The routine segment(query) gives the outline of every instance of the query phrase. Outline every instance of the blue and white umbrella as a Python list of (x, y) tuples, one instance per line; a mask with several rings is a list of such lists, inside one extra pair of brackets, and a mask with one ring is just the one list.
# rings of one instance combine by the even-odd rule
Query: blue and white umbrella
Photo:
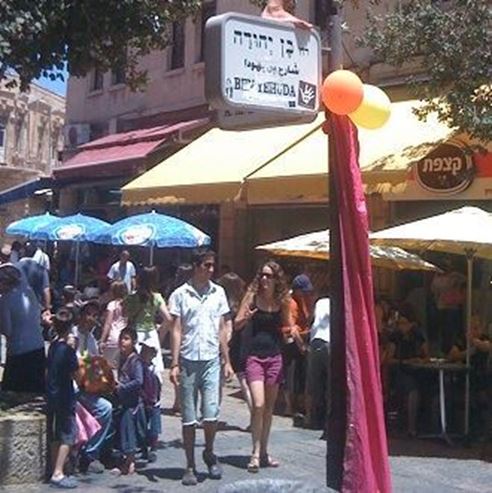
[(52, 215), (47, 211), (45, 214), (28, 217), (20, 219), (12, 223), (10, 223), (6, 229), (6, 233), (10, 235), (15, 235), (24, 236), (28, 238), (32, 238), (32, 236), (38, 229), (48, 225), (49, 224), (59, 221), (59, 217)]
[(79, 271), (79, 262), (80, 242), (89, 241), (89, 235), (102, 231), (108, 228), (111, 224), (96, 218), (78, 213), (74, 215), (64, 217), (57, 220), (35, 230), (30, 237), (33, 239), (49, 241), (76, 241), (76, 249), (75, 260), (76, 264), (75, 277), (75, 284), (78, 285)]
[(89, 241), (89, 235), (103, 230), (109, 227), (109, 223), (96, 218), (78, 213), (74, 215), (63, 217), (54, 222), (50, 222), (42, 227), (38, 228), (32, 233), (31, 238), (34, 239), (49, 241)]
[(103, 231), (89, 236), (90, 241), (104, 244), (134, 246), (150, 246), (150, 264), (153, 264), (153, 248), (177, 247), (192, 248), (210, 244), (210, 237), (194, 226), (180, 219), (153, 211), (151, 212), (132, 216), (119, 221)]

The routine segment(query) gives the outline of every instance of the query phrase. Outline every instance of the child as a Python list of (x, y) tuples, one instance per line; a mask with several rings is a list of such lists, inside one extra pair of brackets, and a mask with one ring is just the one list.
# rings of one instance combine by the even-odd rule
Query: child
[(91, 356), (95, 356), (99, 355), (99, 350), (97, 340), (94, 334), (98, 324), (100, 311), (99, 305), (96, 300), (89, 300), (82, 305), (80, 309), (79, 319), (77, 325), (72, 328), (72, 333), (78, 339), (77, 352), (79, 357), (86, 352)]
[[(161, 426), (160, 405), (161, 383), (157, 375), (155, 365), (151, 362), (157, 356), (157, 351), (156, 347), (152, 345), (151, 339), (146, 339), (141, 345), (140, 356), (144, 365), (144, 379), (143, 398), (147, 423), (147, 443), (152, 452), (156, 450), (159, 436), (162, 430)], [(148, 459), (150, 463), (156, 460), (155, 454), (149, 452)]]
[(77, 290), (74, 286), (70, 285), (64, 285), (62, 292), (62, 300), (63, 306), (67, 308), (72, 312), (73, 318), (73, 322), (74, 324), (78, 323), (78, 319), (80, 312), (80, 307), (77, 302), (77, 298), (79, 294)]
[(146, 426), (142, 395), (144, 380), (144, 365), (135, 348), (137, 341), (137, 335), (135, 330), (127, 327), (121, 331), (119, 339), (120, 354), (119, 356), (120, 362), (116, 392), (121, 409), (119, 427), (120, 448), (124, 456), (124, 462), (119, 472), (123, 474), (133, 474), (135, 470), (135, 456), (137, 445), (145, 444), (145, 434)]
[(99, 347), (103, 355), (114, 368), (118, 367), (117, 355), (118, 351), (119, 335), (122, 329), (126, 327), (127, 323), (127, 319), (123, 314), (123, 301), (127, 294), (126, 284), (122, 281), (114, 281), (111, 285), (111, 300), (108, 304), (106, 309), (105, 318), (101, 339)]
[(72, 326), (72, 312), (62, 307), (57, 312), (54, 318), (54, 326), (56, 338), (51, 344), (48, 352), (47, 373), (48, 436), (51, 443), (59, 443), (54, 460), (54, 467), (50, 482), (53, 487), (72, 489), (78, 486), (77, 481), (70, 477), (65, 476), (63, 470), (65, 462), (74, 443), (76, 435), (75, 412), (75, 398), (73, 376), (78, 367), (78, 361), (74, 349), (66, 343)]

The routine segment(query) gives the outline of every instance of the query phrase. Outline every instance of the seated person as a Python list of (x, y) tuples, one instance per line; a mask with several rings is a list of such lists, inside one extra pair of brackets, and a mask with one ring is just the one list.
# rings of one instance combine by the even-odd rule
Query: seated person
[[(99, 459), (103, 450), (109, 441), (112, 418), (112, 404), (98, 393), (89, 389), (86, 382), (84, 385), (83, 379), (79, 378), (79, 391), (76, 396), (78, 400), (100, 424), (101, 428), (84, 446), (81, 451), (79, 463), (79, 468), (82, 473), (88, 472), (101, 473), (105, 470)], [(94, 333), (99, 321), (99, 304), (94, 300), (89, 300), (81, 305), (77, 325), (73, 327), (71, 332), (75, 339), (77, 356), (82, 359), (87, 355), (96, 358), (99, 354), (98, 343)]]
[(386, 404), (389, 390), (389, 366), (388, 362), (389, 358), (390, 340), (390, 335), (393, 327), (391, 324), (394, 319), (394, 315), (395, 311), (389, 301), (383, 297), (375, 298), (375, 317), (378, 341), (380, 368), (381, 366), (381, 376), (384, 401)]
[[(489, 364), (489, 360), (492, 349), (492, 343), (487, 335), (483, 324), (478, 316), (474, 315), (471, 320), (471, 324), (469, 332), (470, 356), (470, 380), (471, 402), (471, 424), (472, 432), (479, 434), (487, 431), (487, 413), (491, 412), (492, 403), (488, 402), (488, 395), (492, 388), (492, 372)], [(466, 362), (466, 353), (467, 345), (464, 337), (460, 337), (453, 345), (447, 357), (452, 361), (459, 362)]]
[(416, 436), (417, 426), (417, 415), (419, 407), (420, 399), (418, 384), (414, 371), (405, 364), (425, 361), (429, 358), (427, 344), (415, 318), (413, 311), (410, 306), (403, 306), (400, 312), (396, 329), (391, 335), (388, 350), (388, 355), (387, 362), (393, 365), (392, 372), (392, 381), (397, 390), (398, 394), (402, 394), (406, 397), (407, 403), (408, 434), (413, 437)]

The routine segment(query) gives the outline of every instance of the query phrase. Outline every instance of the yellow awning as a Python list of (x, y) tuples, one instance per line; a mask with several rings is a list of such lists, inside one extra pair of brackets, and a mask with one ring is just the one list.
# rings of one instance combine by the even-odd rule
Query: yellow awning
[[(421, 158), (438, 145), (453, 135), (453, 130), (433, 117), (424, 122), (420, 121), (412, 112), (412, 108), (418, 105), (418, 100), (393, 103), (391, 117), (387, 124), (379, 130), (359, 130), (360, 154), (360, 163), (367, 192), (381, 191), (404, 183), (410, 165)], [(249, 204), (278, 203), (326, 200), (327, 194), (328, 147), (327, 137), (320, 128), (267, 165), (247, 177), (245, 195)]]
[(266, 163), (274, 159), (291, 146), (301, 140), (320, 125), (323, 120), (321, 115), (314, 123), (245, 131), (224, 131), (216, 128), (209, 131), (144, 174), (127, 184), (122, 190), (122, 203), (135, 205), (168, 203), (182, 203), (191, 204), (218, 203), (234, 199), (238, 194), (244, 178)]

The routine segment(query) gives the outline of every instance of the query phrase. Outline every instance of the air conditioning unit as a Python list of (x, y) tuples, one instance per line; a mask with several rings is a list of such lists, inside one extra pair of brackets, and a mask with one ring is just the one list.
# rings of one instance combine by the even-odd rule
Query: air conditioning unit
[(66, 124), (64, 128), (64, 138), (65, 148), (69, 149), (73, 149), (85, 143), (89, 142), (90, 138), (90, 125), (86, 123), (79, 123), (75, 124)]

